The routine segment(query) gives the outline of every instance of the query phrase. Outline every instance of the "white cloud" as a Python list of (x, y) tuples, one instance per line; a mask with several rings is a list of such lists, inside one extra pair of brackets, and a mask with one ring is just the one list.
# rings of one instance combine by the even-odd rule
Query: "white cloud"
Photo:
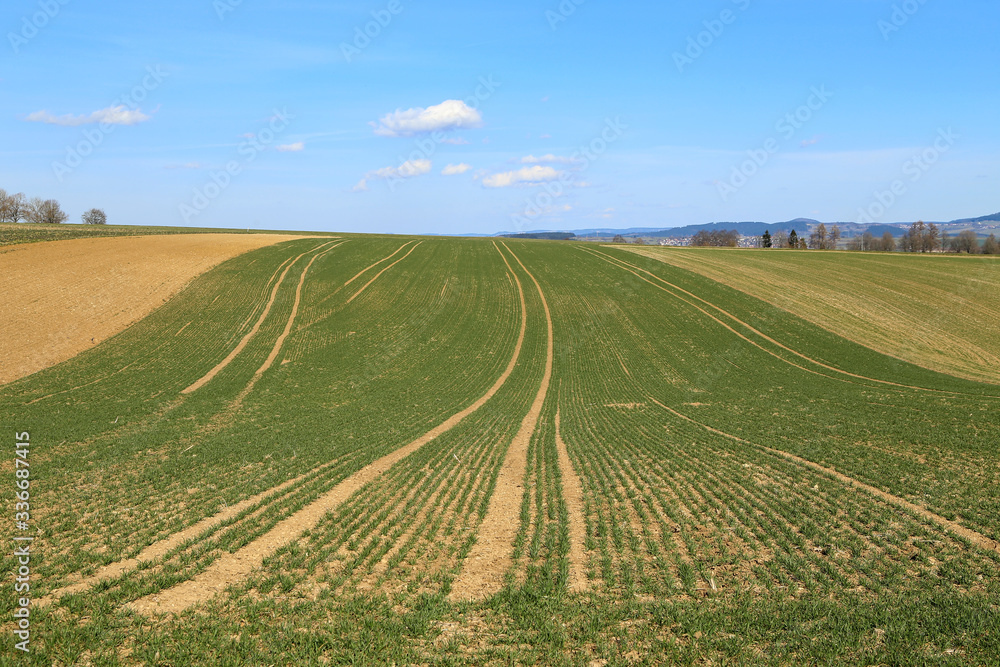
[(151, 116), (142, 113), (140, 109), (131, 110), (122, 104), (93, 112), (88, 115), (75, 116), (71, 114), (56, 116), (44, 110), (29, 114), (25, 119), (26, 121), (74, 127), (83, 125), (103, 123), (113, 125), (133, 125), (150, 120)]
[(462, 163), (455, 165), (449, 164), (441, 171), (442, 175), (448, 176), (464, 174), (472, 168), (469, 164)]
[(406, 111), (398, 110), (382, 117), (378, 123), (370, 122), (376, 135), (390, 137), (407, 137), (439, 131), (482, 127), (482, 114), (459, 100), (447, 100), (441, 104), (425, 108), (412, 108)]
[(391, 182), (427, 174), (432, 170), (432, 162), (429, 160), (416, 160), (412, 161), (407, 161), (396, 167), (387, 167), (372, 171), (366, 174), (353, 189), (354, 192), (365, 192), (369, 190), (367, 181), (372, 178), (379, 178)]
[(494, 188), (510, 187), (521, 184), (535, 184), (557, 180), (560, 176), (560, 172), (552, 167), (536, 165), (532, 167), (528, 167), (515, 171), (495, 174), (483, 179), (484, 186)]
[(552, 154), (548, 154), (540, 157), (535, 157), (533, 154), (522, 158), (521, 161), (524, 164), (543, 164), (547, 163), (566, 164), (574, 164), (580, 161), (569, 157), (557, 156)]
[(292, 144), (280, 145), (276, 146), (276, 150), (280, 152), (298, 152), (304, 150), (305, 146), (304, 142), (297, 142)]

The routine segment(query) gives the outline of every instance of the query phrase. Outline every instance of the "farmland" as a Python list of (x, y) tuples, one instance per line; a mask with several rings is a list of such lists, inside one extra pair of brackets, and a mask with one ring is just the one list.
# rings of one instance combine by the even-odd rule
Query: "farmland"
[(995, 384), (1000, 383), (1000, 340), (991, 324), (1000, 319), (1000, 275), (996, 258), (941, 255), (932, 257), (895, 254), (768, 252), (731, 252), (708, 249), (672, 251), (650, 248), (629, 248), (635, 252), (693, 271), (759, 298), (829, 330), (881, 352), (933, 369)]
[[(32, 653), (17, 659), (27, 664), (705, 664), (995, 664), (1000, 653), (1000, 514), (999, 385), (896, 352), (785, 303), (734, 288), (713, 273), (725, 261), (741, 267), (742, 254), (710, 255), (702, 268), (606, 247), (554, 242), (344, 236), (283, 241), (236, 256), (201, 276), (141, 321), (67, 361), (0, 387), (0, 419), (8, 433), (31, 432)], [(1000, 321), (991, 296), (975, 293), (960, 308), (961, 328), (944, 315), (923, 325), (938, 336), (961, 336), (990, 352)], [(892, 267), (855, 272), (851, 255), (811, 253), (795, 262), (798, 276), (833, 262), (875, 288), (900, 278)], [(996, 285), (999, 265), (977, 263), (976, 280)], [(12, 637), (15, 600), (3, 595), (4, 635)], [(0, 477), (13, 485), (15, 462), (0, 461)], [(4, 662), (16, 655), (9, 638), (0, 650)], [(2, 569), (16, 572), (16, 559), (7, 553)], [(904, 258), (936, 267), (939, 258)]]

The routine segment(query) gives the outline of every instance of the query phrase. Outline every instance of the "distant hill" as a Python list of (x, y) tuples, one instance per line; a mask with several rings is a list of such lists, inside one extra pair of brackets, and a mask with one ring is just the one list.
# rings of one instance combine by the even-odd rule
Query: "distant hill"
[(531, 233), (509, 234), (503, 234), (502, 238), (525, 239), (565, 240), (575, 239), (576, 234), (572, 232), (533, 232)]
[[(760, 236), (766, 231), (775, 232), (782, 231), (789, 232), (794, 229), (801, 234), (810, 232), (821, 222), (810, 218), (797, 218), (784, 222), (769, 223), (753, 221), (733, 222), (718, 222), (670, 228), (659, 228), (653, 227), (618, 229), (610, 228), (600, 228), (565, 231), (541, 230), (518, 234), (505, 232), (494, 235), (512, 238), (579, 239), (612, 238), (618, 234), (627, 238), (643, 237), (648, 238), (680, 238), (693, 236), (702, 231), (709, 232), (735, 230), (743, 236)], [(874, 224), (861, 224), (854, 222), (823, 222), (829, 230), (835, 225), (840, 227), (844, 238), (850, 238), (868, 231), (877, 238), (888, 232), (897, 238), (903, 235), (913, 221), (905, 222)], [(949, 234), (972, 225), (995, 222), (1000, 226), (1000, 213), (980, 217), (956, 220), (948, 223), (934, 222)]]
[(975, 218), (961, 219), (952, 221), (952, 224), (970, 224), (990, 222), (996, 222), (1000, 223), (1000, 212), (994, 214)]

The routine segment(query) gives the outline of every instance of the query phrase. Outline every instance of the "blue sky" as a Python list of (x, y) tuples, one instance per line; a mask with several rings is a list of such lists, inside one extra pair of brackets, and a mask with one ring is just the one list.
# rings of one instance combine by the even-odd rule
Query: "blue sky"
[(111, 223), (404, 233), (491, 233), (505, 230), (656, 227), (743, 220), (781, 221), (803, 216), (828, 221), (948, 220), (1000, 211), (1000, 45), (995, 34), (1000, 8), (994, 0), (735, 0), (640, 2), (566, 0), (471, 3), (400, 0), (345, 2), (246, 0), (178, 0), (171, 3), (65, 0), (8, 0), (0, 11), (0, 188), (59, 201), (75, 222), (90, 207), (104, 208)]

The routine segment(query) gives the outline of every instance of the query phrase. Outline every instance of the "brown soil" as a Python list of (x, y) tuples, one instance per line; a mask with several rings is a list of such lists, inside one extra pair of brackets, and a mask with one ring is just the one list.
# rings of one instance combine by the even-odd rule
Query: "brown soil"
[(302, 237), (287, 235), (185, 234), (135, 237), (67, 240), (28, 244), (9, 248), (0, 253), (0, 274), (8, 277), (0, 314), (0, 384), (13, 381), (69, 359), (109, 338), (143, 318), (177, 293), (194, 278), (226, 260), (251, 250)]
[(587, 590), (589, 583), (586, 576), (587, 560), (585, 548), (586, 526), (584, 515), (584, 504), (582, 484), (571, 464), (566, 443), (562, 439), (560, 429), (561, 423), (560, 414), (557, 410), (555, 421), (555, 434), (560, 472), (562, 479), (564, 496), (568, 514), (568, 528), (570, 545), (568, 587), (571, 592), (582, 592)]
[(526, 307), (523, 291), (520, 292), (522, 323), (518, 340), (510, 363), (498, 380), (483, 397), (416, 440), (362, 468), (315, 501), (279, 523), (267, 533), (232, 554), (223, 555), (204, 571), (189, 580), (162, 592), (139, 599), (129, 604), (130, 608), (143, 614), (164, 613), (178, 613), (222, 591), (225, 587), (246, 577), (270, 555), (282, 546), (298, 538), (302, 533), (316, 526), (326, 513), (334, 510), (354, 493), (389, 469), (402, 459), (456, 426), (465, 418), (483, 406), (503, 386), (516, 366), (522, 347), (526, 330)]
[(513, 545), (520, 523), (519, 519), (529, 444), (540, 416), (551, 378), (554, 352), (553, 329), (551, 315), (540, 284), (508, 247), (504, 246), (536, 285), (545, 311), (548, 329), (546, 366), (540, 388), (508, 450), (499, 474), (486, 516), (477, 533), (477, 539), (452, 587), (450, 600), (481, 599), (499, 591), (503, 584), (503, 577), (512, 564)]
[(844, 483), (856, 487), (892, 504), (905, 509), (967, 540), (978, 547), (1000, 553), (1000, 543), (988, 537), (899, 497), (845, 475), (837, 471), (792, 454), (747, 441), (692, 419), (650, 397), (652, 402), (678, 417), (703, 428), (711, 432), (744, 444), (750, 445), (831, 476)]

